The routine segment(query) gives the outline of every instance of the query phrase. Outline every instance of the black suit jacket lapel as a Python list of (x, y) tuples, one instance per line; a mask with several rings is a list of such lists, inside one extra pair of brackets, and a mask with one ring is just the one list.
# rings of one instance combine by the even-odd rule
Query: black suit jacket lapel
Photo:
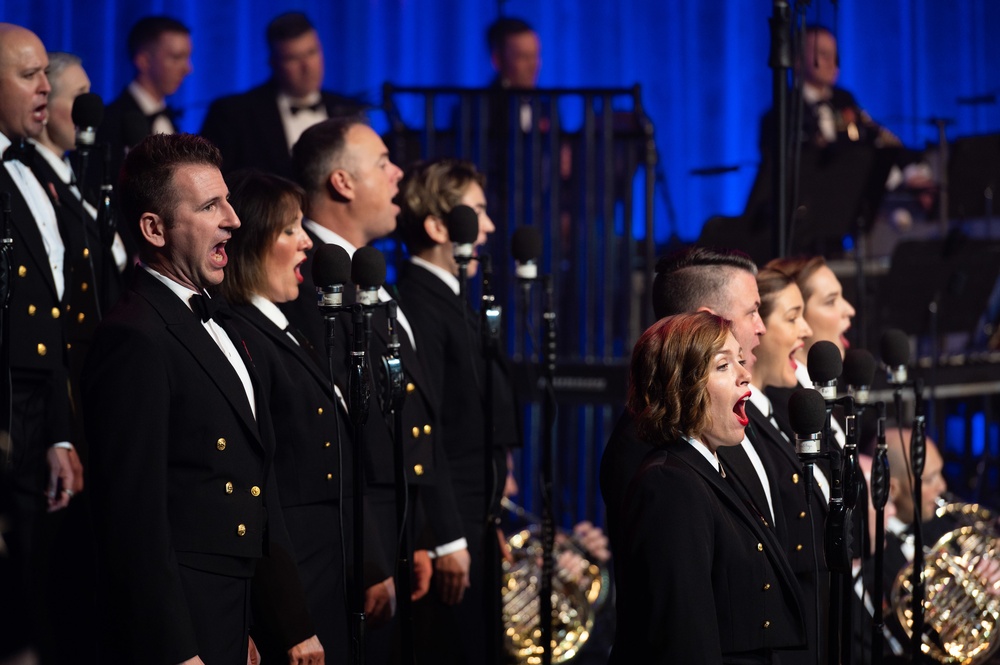
[[(257, 421), (250, 407), (242, 381), (217, 344), (198, 319), (184, 303), (165, 286), (143, 269), (136, 270), (135, 290), (153, 306), (164, 320), (168, 331), (188, 350), (244, 422), (257, 444), (264, 449)], [(259, 395), (259, 381), (252, 366), (252, 360), (240, 340), (233, 341), (251, 376), (255, 390)]]
[[(334, 392), (330, 386), (330, 378), (325, 376), (306, 351), (293, 341), (285, 331), (280, 329), (265, 315), (256, 307), (251, 304), (233, 307), (240, 315), (260, 331), (293, 356), (323, 387), (331, 401), (338, 402)], [(344, 385), (340, 386), (342, 393), (345, 389)]]
[[(8, 191), (11, 195), (12, 219), (13, 232), (20, 237), (20, 245), (32, 258), (35, 264), (40, 268), (43, 278), (53, 294), (57, 294), (54, 280), (49, 267), (48, 257), (40, 231), (29, 207), (21, 192), (5, 167), (0, 163), (0, 191)], [(19, 240), (15, 237), (15, 248)]]
[[(742, 445), (720, 448), (719, 457), (723, 466), (731, 476), (743, 489), (761, 516), (771, 525), (771, 509), (767, 497), (756, 470)], [(775, 493), (772, 490), (772, 501)]]

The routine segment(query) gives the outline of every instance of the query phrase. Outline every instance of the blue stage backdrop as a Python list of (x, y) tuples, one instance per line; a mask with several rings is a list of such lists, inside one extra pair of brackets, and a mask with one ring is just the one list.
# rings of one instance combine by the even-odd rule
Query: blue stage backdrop
[[(542, 86), (642, 86), (646, 107), (655, 124), (661, 164), (656, 230), (657, 242), (664, 243), (673, 232), (686, 241), (696, 238), (705, 219), (714, 214), (739, 214), (756, 171), (759, 116), (770, 106), (771, 78), (768, 66), (770, 1), (758, 0), (509, 0), (502, 3), (504, 13), (523, 17), (537, 27), (543, 43)], [(211, 99), (255, 85), (269, 75), (263, 28), (272, 17), (285, 10), (306, 10), (318, 27), (326, 55), (326, 87), (380, 102), (383, 81), (404, 85), (484, 85), (493, 77), (484, 42), (484, 29), (499, 13), (495, 0), (340, 0), (289, 2), (278, 0), (99, 0), (51, 1), (0, 0), (0, 18), (35, 30), (50, 50), (69, 50), (81, 55), (97, 92), (110, 101), (132, 76), (124, 45), (128, 29), (137, 18), (154, 12), (173, 15), (192, 27), (194, 71), (171, 103), (186, 109), (181, 128), (196, 133)], [(953, 119), (950, 137), (1000, 131), (1000, 107), (958, 105), (957, 98), (1000, 93), (1000, 3), (990, 0), (840, 0), (836, 13), (830, 0), (812, 0), (807, 18), (834, 27), (840, 40), (841, 79), (873, 116), (914, 147), (936, 139), (927, 119), (938, 115)], [(739, 171), (715, 177), (692, 177), (691, 168), (739, 164)]]

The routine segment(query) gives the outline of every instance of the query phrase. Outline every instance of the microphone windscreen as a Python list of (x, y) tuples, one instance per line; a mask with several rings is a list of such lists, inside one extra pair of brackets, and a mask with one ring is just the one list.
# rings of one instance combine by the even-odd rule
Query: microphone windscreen
[(850, 349), (846, 351), (843, 363), (843, 373), (847, 384), (851, 386), (872, 386), (876, 369), (876, 362), (873, 355), (865, 349)]
[(378, 250), (370, 245), (358, 249), (354, 255), (351, 266), (351, 282), (362, 288), (376, 288), (382, 286), (386, 277), (386, 265), (384, 255)]
[(822, 395), (817, 390), (801, 388), (797, 390), (790, 396), (788, 406), (789, 419), (793, 430), (798, 436), (805, 437), (822, 431), (824, 420), (826, 416), (826, 404)]
[(472, 208), (466, 205), (456, 205), (446, 216), (446, 223), (450, 239), (453, 244), (473, 244), (477, 239), (479, 232), (479, 225), (478, 216)]
[(524, 263), (530, 261), (535, 261), (541, 256), (542, 250), (542, 239), (540, 234), (534, 227), (522, 226), (515, 230), (512, 236), (511, 253), (515, 260), (520, 263)]
[(883, 332), (880, 341), (880, 348), (882, 359), (886, 366), (891, 367), (898, 367), (907, 365), (909, 361), (910, 351), (909, 339), (904, 331), (897, 329), (889, 329)]
[(346, 250), (340, 246), (332, 243), (320, 246), (314, 254), (312, 266), (312, 278), (315, 285), (321, 287), (346, 284), (350, 279), (352, 272), (352, 261)]
[(99, 126), (103, 120), (104, 112), (104, 105), (100, 96), (95, 93), (90, 92), (80, 94), (74, 99), (72, 107), (71, 116), (74, 123), (77, 127), (86, 128), (91, 128)]
[(807, 360), (807, 366), (810, 377), (814, 383), (827, 383), (836, 380), (841, 374), (843, 370), (843, 362), (839, 348), (831, 342), (823, 340), (813, 344), (808, 353)]

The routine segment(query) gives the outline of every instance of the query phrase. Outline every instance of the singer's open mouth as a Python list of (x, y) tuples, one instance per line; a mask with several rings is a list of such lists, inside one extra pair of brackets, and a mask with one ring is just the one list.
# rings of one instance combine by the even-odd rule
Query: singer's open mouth
[(749, 423), (749, 419), (746, 413), (746, 404), (750, 397), (751, 393), (748, 390), (736, 403), (733, 408), (733, 411), (736, 415), (742, 427), (746, 427)]

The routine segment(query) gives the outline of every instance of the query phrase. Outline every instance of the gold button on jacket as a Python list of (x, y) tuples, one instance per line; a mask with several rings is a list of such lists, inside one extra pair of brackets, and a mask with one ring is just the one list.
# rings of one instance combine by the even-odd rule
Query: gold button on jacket
[(224, 451), (226, 448), (227, 442), (225, 438), (220, 437), (217, 441), (217, 449), (220, 451)]

